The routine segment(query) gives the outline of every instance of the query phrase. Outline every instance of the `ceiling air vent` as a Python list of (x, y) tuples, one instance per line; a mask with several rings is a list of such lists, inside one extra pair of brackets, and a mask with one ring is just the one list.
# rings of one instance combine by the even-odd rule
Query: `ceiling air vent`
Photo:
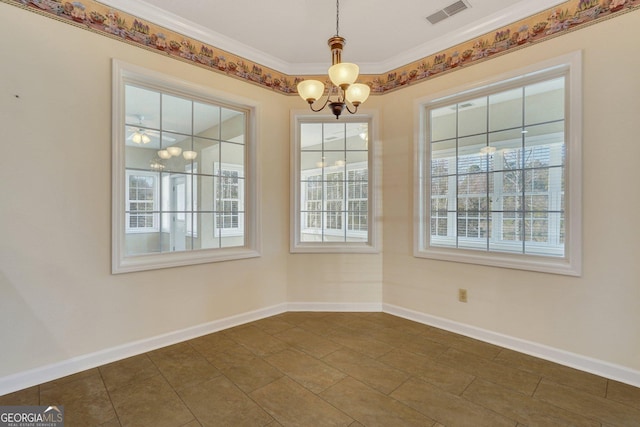
[(426, 18), (431, 24), (435, 24), (466, 9), (470, 7), (470, 5), (466, 0), (460, 0), (432, 14)]

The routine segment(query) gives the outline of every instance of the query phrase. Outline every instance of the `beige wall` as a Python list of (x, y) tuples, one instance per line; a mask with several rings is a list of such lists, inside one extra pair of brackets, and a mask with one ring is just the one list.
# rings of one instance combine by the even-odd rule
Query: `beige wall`
[[(384, 254), (289, 254), (289, 111), (305, 107), (297, 97), (289, 97), (64, 24), (0, 2), (0, 38), (4, 41), (0, 63), (0, 111), (3, 130), (0, 183), (3, 200), (0, 212), (0, 377), (280, 303), (387, 303), (640, 370), (640, 309), (639, 234), (635, 219), (640, 209), (640, 193), (634, 187), (640, 180), (640, 149), (637, 134), (640, 57), (636, 53), (640, 13), (636, 12), (370, 100), (366, 107), (379, 112), (384, 176)], [(414, 99), (577, 49), (584, 49), (584, 275), (578, 278), (420, 259), (412, 257)], [(260, 105), (258, 126), (263, 250), (260, 258), (111, 276), (111, 57), (257, 101)], [(470, 291), (468, 304), (457, 303), (456, 292), (462, 285)]]
[[(640, 197), (637, 185), (640, 181), (638, 125), (640, 110), (640, 56), (636, 55), (640, 22), (640, 13), (634, 12), (455, 72), (384, 96), (383, 116), (384, 164), (384, 229), (383, 302), (390, 304), (635, 369), (640, 370), (640, 264), (637, 259), (640, 252), (640, 230), (637, 225)], [(412, 254), (413, 170), (414, 99), (488, 78), (492, 75), (581, 49), (583, 50), (584, 113), (583, 120), (583, 274), (581, 278), (414, 258)], [(459, 287), (468, 288), (469, 302), (465, 304), (456, 301)]]
[[(0, 158), (0, 193), (3, 197), (0, 219), (0, 377), (239, 314), (285, 303), (287, 298), (288, 226), (289, 99), (276, 93), (151, 52), (1, 3), (0, 8), (0, 39), (5, 40), (0, 61), (0, 109), (2, 128), (2, 154)], [(121, 60), (259, 102), (259, 151), (263, 246), (260, 258), (111, 276), (111, 58)]]

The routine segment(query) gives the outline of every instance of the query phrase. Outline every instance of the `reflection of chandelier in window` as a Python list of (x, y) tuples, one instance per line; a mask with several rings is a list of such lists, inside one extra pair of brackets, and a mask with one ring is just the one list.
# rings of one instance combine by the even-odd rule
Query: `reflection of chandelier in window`
[(151, 140), (149, 136), (146, 133), (144, 129), (139, 129), (135, 131), (134, 132), (131, 139), (133, 143), (140, 144), (146, 144), (150, 142)]
[(161, 171), (164, 170), (165, 166), (162, 162), (162, 160), (156, 157), (150, 161), (150, 166), (149, 164), (150, 169), (157, 171)]
[(140, 127), (134, 131), (130, 138), (133, 143), (138, 144), (148, 144), (151, 140), (150, 136), (146, 134), (146, 130), (141, 127), (143, 124), (144, 116), (138, 115), (137, 117), (139, 122), (138, 124)]

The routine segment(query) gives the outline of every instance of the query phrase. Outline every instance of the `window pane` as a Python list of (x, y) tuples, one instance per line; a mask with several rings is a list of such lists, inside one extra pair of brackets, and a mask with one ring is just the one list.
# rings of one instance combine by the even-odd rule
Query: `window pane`
[(126, 146), (139, 147), (149, 149), (160, 149), (160, 132), (157, 130), (149, 128), (142, 124), (135, 126), (126, 126), (125, 129)]
[(469, 249), (486, 249), (487, 245), (488, 229), (488, 224), (487, 213), (472, 212), (458, 213), (457, 225), (458, 247)]
[[(440, 177), (436, 178), (431, 178), (431, 193), (432, 197), (445, 196), (449, 193), (449, 177)], [(446, 201), (448, 199), (444, 198), (442, 200)]]
[(486, 146), (487, 140), (487, 135), (480, 135), (478, 136), (460, 138), (458, 144), (458, 163), (457, 170), (458, 174), (478, 172), (487, 170), (487, 156), (481, 153), (481, 149)]
[(241, 112), (224, 108), (221, 109), (222, 116), (221, 133), (221, 139), (225, 141), (230, 141), (242, 144), (245, 144), (245, 115)]
[(458, 104), (458, 136), (462, 137), (463, 136), (473, 135), (487, 132), (487, 99), (483, 97), (463, 102)]
[(525, 147), (527, 151), (527, 159), (525, 167), (554, 166), (564, 165), (564, 121), (561, 121), (542, 125), (532, 126), (526, 128), (525, 141)]
[(148, 232), (146, 233), (127, 233), (125, 236), (125, 254), (128, 256), (132, 256), (153, 253), (161, 253), (161, 233), (157, 232)]
[(215, 210), (215, 200), (217, 188), (216, 186), (218, 178), (215, 178), (211, 176), (197, 175), (193, 175), (194, 187), (198, 191), (195, 191), (197, 197), (194, 198), (194, 210), (197, 212), (211, 212)]
[[(314, 170), (324, 167), (324, 157), (322, 152), (300, 152), (300, 159), (301, 171), (303, 174), (307, 171)], [(319, 170), (318, 173), (322, 173)]]
[[(233, 232), (235, 233), (225, 235), (220, 239), (221, 247), (241, 247), (245, 245), (245, 237), (244, 233)], [(241, 212), (231, 216), (231, 224), (232, 228), (239, 230), (244, 229), (245, 214)]]
[(345, 136), (346, 128), (344, 123), (324, 123), (323, 126), (323, 134), (324, 150), (345, 150)]
[(456, 167), (456, 140), (449, 140), (447, 141), (433, 143), (430, 145), (431, 149), (431, 157), (432, 161), (431, 168), (431, 172), (432, 176), (438, 176), (451, 174), (455, 174), (457, 170)]
[(346, 166), (346, 160), (344, 150), (339, 152), (325, 152), (325, 169), (328, 171), (339, 170), (344, 171)]
[(169, 132), (187, 134), (192, 134), (192, 123), (193, 119), (192, 112), (192, 102), (189, 100), (171, 95), (166, 94), (162, 94), (162, 130)]
[(502, 130), (517, 127), (522, 127), (523, 119), (523, 101), (522, 97), (523, 92), (522, 88), (515, 89), (495, 94), (489, 96), (489, 131)]
[(300, 126), (300, 148), (302, 151), (309, 150), (322, 150), (322, 123), (302, 123)]
[(564, 96), (564, 77), (555, 79), (531, 85), (525, 87), (525, 124), (529, 125), (542, 123), (559, 120), (564, 120), (564, 111), (565, 107)]
[(431, 110), (430, 115), (430, 125), (431, 141), (438, 141), (455, 138), (457, 136), (456, 127), (457, 118), (455, 105), (448, 106)]
[(197, 237), (193, 239), (194, 243), (193, 244), (194, 249), (212, 249), (221, 247), (221, 240), (222, 238), (219, 233), (214, 230), (215, 219), (214, 219), (215, 213), (198, 213), (194, 215), (197, 219), (197, 222), (199, 226)]
[(148, 129), (160, 130), (160, 93), (156, 91), (151, 90), (130, 85), (125, 85), (125, 112), (126, 110), (125, 120), (126, 124), (131, 125), (136, 128), (141, 127)]
[(511, 152), (521, 150), (523, 141), (523, 135), (521, 129), (515, 129), (496, 132), (489, 134), (489, 146), (496, 150), (493, 152), (489, 162), (491, 170), (496, 170), (513, 169), (515, 164), (509, 163), (505, 164), (505, 154), (509, 160), (513, 162), (512, 154), (507, 154)]
[(493, 228), (492, 226), (493, 237), (489, 242), (489, 250), (498, 252), (523, 253), (524, 229), (524, 225), (523, 214), (514, 212), (505, 212), (500, 214), (493, 213), (492, 216)]
[(198, 173), (208, 175), (214, 175), (214, 165), (220, 163), (220, 143), (209, 139), (197, 138), (197, 136), (194, 140), (193, 152), (194, 150), (196, 154), (195, 160), (198, 164)]
[(362, 167), (366, 168), (368, 163), (368, 152), (364, 151), (346, 151), (346, 161), (348, 167)]
[(158, 170), (153, 166), (160, 160), (157, 157), (157, 153), (158, 149), (152, 147), (131, 145), (127, 144), (125, 147), (125, 167), (128, 169), (134, 169), (151, 171), (152, 170)]
[(191, 161), (186, 159), (185, 158), (183, 153), (187, 151), (191, 151), (193, 146), (192, 141), (192, 137), (168, 132), (162, 132), (162, 148), (165, 152), (156, 152), (155, 162), (159, 163), (161, 171), (184, 172)]
[(368, 150), (368, 144), (369, 134), (368, 123), (346, 123), (346, 133), (347, 137), (346, 144), (346, 150)]
[(243, 169), (245, 161), (245, 146), (241, 144), (222, 142), (221, 145), (221, 163), (229, 165), (235, 165)]
[(220, 139), (220, 107), (208, 104), (198, 103), (200, 102), (194, 102), (194, 134), (201, 138)]

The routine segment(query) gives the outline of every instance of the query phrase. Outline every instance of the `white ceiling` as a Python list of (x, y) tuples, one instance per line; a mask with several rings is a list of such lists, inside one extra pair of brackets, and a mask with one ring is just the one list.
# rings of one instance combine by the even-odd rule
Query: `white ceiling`
[[(230, 1), (202, 0), (149, 0), (141, 1), (119, 0), (101, 0), (107, 5), (289, 75), (324, 74), (331, 61), (327, 40), (336, 33), (336, 0), (272, 0), (266, 1), (234, 0)], [(469, 8), (434, 25), (427, 21), (426, 17), (452, 4), (457, 0), (340, 0), (340, 35), (347, 39), (342, 61), (358, 63), (363, 74), (381, 74), (501, 27), (561, 3), (566, 0), (468, 0)]]

